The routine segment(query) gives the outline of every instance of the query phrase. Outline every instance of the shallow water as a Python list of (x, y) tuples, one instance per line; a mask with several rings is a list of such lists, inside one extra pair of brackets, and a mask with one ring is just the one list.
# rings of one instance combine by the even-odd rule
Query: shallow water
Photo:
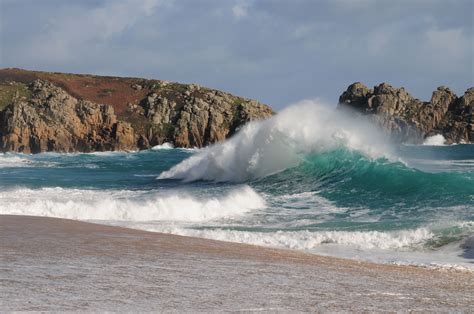
[(226, 311), (274, 311), (331, 312), (402, 311), (407, 310), (429, 312), (473, 312), (472, 293), (474, 286), (474, 273), (454, 271), (436, 271), (409, 267), (384, 266), (286, 251), (209, 240), (152, 233), (67, 220), (21, 216), (2, 216), (0, 232), (0, 275), (4, 284), (0, 285), (0, 306), (3, 311), (96, 311), (132, 312), (143, 311)]

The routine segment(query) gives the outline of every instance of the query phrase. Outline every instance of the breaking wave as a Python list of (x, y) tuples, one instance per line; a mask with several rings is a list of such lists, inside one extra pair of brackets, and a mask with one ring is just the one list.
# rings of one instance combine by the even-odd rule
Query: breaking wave
[(327, 244), (335, 244), (349, 246), (361, 249), (395, 249), (421, 247), (429, 240), (433, 238), (434, 234), (430, 230), (423, 228), (412, 230), (407, 230), (387, 232), (373, 231), (284, 231), (270, 232), (253, 232), (233, 230), (218, 229), (210, 230), (201, 230), (167, 227), (158, 228), (147, 228), (151, 231), (157, 231), (187, 236), (200, 237), (223, 241), (242, 243), (271, 247), (304, 250), (311, 250)]
[(473, 145), (432, 146), (441, 142), (440, 136), (429, 140), (423, 145), (399, 147), (391, 144), (382, 131), (361, 117), (327, 107), (316, 102), (307, 101), (288, 108), (268, 120), (249, 123), (231, 138), (221, 143), (199, 150), (175, 149), (168, 143), (137, 153), (45, 154), (32, 156), (19, 154), (0, 154), (0, 214), (32, 215), (94, 221), (134, 228), (228, 241), (325, 253), (323, 249), (348, 251), (340, 256), (356, 258), (378, 250), (395, 254), (381, 260), (400, 261), (397, 255), (408, 251), (420, 253), (431, 251), (437, 254), (434, 260), (443, 260), (444, 248), (451, 248), (450, 256), (472, 258), (472, 248), (474, 195)]
[(428, 137), (424, 140), (423, 145), (430, 146), (444, 146), (446, 141), (442, 134), (438, 134), (433, 136)]
[(342, 147), (351, 150), (355, 150), (370, 158), (394, 158), (391, 146), (387, 137), (377, 128), (363, 118), (351, 116), (348, 112), (336, 110), (312, 101), (304, 101), (281, 112), (277, 115), (265, 121), (249, 123), (233, 137), (226, 141), (201, 150), (200, 152), (160, 175), (158, 179), (182, 179), (186, 181), (202, 180), (219, 181), (232, 181), (241, 182), (261, 178), (299, 164), (303, 157), (309, 154), (329, 152)]
[(234, 189), (220, 197), (211, 197), (203, 199), (194, 197), (185, 193), (171, 192), (164, 195), (147, 195), (143, 192), (131, 191), (103, 191), (55, 188), (29, 189), (19, 189), (12, 191), (0, 191), (0, 214), (41, 216), (81, 220), (127, 221), (131, 222), (138, 221), (165, 221), (198, 222), (220, 219), (243, 215), (253, 210), (265, 208), (265, 200), (247, 185)]

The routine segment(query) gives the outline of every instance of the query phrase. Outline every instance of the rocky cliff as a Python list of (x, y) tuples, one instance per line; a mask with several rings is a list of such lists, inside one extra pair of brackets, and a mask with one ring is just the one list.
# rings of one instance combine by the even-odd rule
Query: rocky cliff
[[(270, 107), (248, 99), (193, 84), (180, 84), (167, 81), (30, 71), (15, 69), (0, 69), (0, 151), (12, 151), (30, 153), (49, 151), (66, 152), (146, 149), (169, 141), (179, 147), (201, 147), (226, 139), (248, 121), (267, 118), (274, 114)], [(385, 82), (371, 89), (360, 83), (354, 83), (340, 96), (338, 109), (351, 108), (368, 116), (400, 142), (421, 143), (426, 137), (442, 133), (448, 143), (474, 142), (474, 88), (468, 89), (463, 96), (457, 97), (449, 88), (440, 87), (434, 92), (429, 102), (423, 102), (413, 97), (403, 88), (394, 88)]]
[(474, 88), (469, 89), (459, 98), (448, 87), (439, 87), (433, 93), (430, 102), (423, 102), (413, 97), (403, 88), (394, 88), (385, 82), (371, 89), (358, 82), (349, 86), (339, 99), (339, 108), (352, 108), (363, 114), (367, 115), (385, 130), (391, 134), (395, 140), (408, 143), (421, 143), (426, 137), (438, 134), (444, 135), (447, 143), (474, 143)]
[(162, 82), (156, 87), (144, 87), (151, 91), (138, 105), (129, 105), (128, 114), (132, 121), (136, 118), (144, 117), (151, 126), (140, 135), (140, 147), (144, 148), (165, 142), (171, 142), (180, 147), (202, 147), (223, 140), (231, 135), (240, 127), (248, 121), (270, 117), (273, 113), (270, 108), (255, 101), (237, 97), (217, 90), (212, 90), (191, 84), (178, 89), (166, 82)]
[[(192, 84), (188, 85), (155, 80), (148, 80), (129, 78), (116, 78), (26, 71), (13, 69), (0, 70), (0, 150), (33, 153), (49, 151), (66, 152), (85, 152), (115, 150), (129, 150), (144, 149), (166, 142), (170, 142), (179, 147), (201, 147), (227, 138), (248, 121), (270, 117), (273, 113), (271, 108), (256, 101), (234, 96), (230, 94)], [(96, 100), (108, 100), (99, 103)]]
[(36, 80), (28, 87), (31, 97), (27, 98), (15, 96), (10, 104), (0, 112), (0, 146), (3, 151), (11, 151), (29, 153), (35, 153), (49, 151), (70, 152), (81, 151), (130, 150), (136, 148), (135, 132), (129, 123), (118, 121), (112, 107), (108, 105), (100, 105), (87, 101), (74, 98), (61, 89), (46, 81)]

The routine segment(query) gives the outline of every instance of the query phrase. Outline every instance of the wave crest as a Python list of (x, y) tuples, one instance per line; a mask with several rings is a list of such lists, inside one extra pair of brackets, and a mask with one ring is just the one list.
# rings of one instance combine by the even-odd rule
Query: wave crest
[(297, 165), (303, 156), (312, 153), (319, 153), (331, 151), (341, 147), (357, 151), (371, 158), (389, 157), (393, 155), (388, 139), (383, 132), (363, 118), (357, 118), (344, 111), (335, 110), (318, 102), (310, 101), (305, 101), (286, 109), (274, 117), (264, 121), (254, 122), (249, 123), (233, 137), (226, 141), (206, 148), (160, 175), (158, 179), (182, 179), (186, 181), (204, 180), (217, 181), (235, 181), (240, 182), (260, 178)]
[(261, 196), (248, 186), (244, 186), (232, 190), (224, 196), (201, 199), (177, 192), (149, 197), (144, 197), (143, 192), (127, 191), (102, 191), (54, 188), (45, 188), (37, 190), (21, 189), (14, 191), (5, 191), (0, 193), (0, 214), (41, 216), (81, 220), (122, 221), (134, 222), (139, 221), (164, 221), (197, 222), (228, 218), (243, 215), (253, 210), (265, 208), (265, 201)]

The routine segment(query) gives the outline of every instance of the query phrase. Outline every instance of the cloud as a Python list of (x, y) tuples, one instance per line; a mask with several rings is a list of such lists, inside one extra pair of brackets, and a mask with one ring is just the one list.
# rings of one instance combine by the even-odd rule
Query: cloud
[(397, 86), (404, 86), (416, 97), (427, 99), (438, 85), (448, 85), (459, 94), (473, 84), (472, 73), (473, 54), (472, 0), (422, 0), (379, 1), (375, 0), (344, 1), (340, 0), (302, 0), (286, 1), (264, 0), (177, 0), (173, 2), (166, 0), (98, 0), (76, 1), (50, 0), (0, 0), (2, 7), (1, 49), (0, 66), (45, 70), (145, 77), (195, 83), (258, 99), (278, 108), (303, 98), (319, 97), (336, 102), (342, 90), (355, 81), (361, 81), (370, 86), (385, 81)]
[(247, 17), (248, 15), (248, 11), (250, 6), (248, 2), (246, 1), (240, 1), (232, 7), (232, 12), (233, 16), (237, 19), (241, 19)]
[(63, 7), (58, 10), (59, 14), (50, 17), (46, 24), (44, 32), (32, 42), (33, 49), (35, 56), (39, 58), (43, 57), (47, 60), (61, 60), (65, 61), (78, 58), (77, 52), (82, 51), (84, 46), (93, 45), (105, 45), (109, 41), (120, 36), (142, 19), (153, 14), (156, 8), (164, 3), (160, 0), (144, 0), (140, 1), (126, 0), (120, 0), (114, 1), (110, 0), (105, 2), (101, 6), (93, 8), (78, 7), (74, 6), (68, 7)]
[[(376, 29), (370, 32), (367, 37), (367, 49), (368, 55), (376, 59), (380, 59), (384, 62), (390, 62), (405, 63), (407, 67), (411, 67), (415, 64), (418, 69), (424, 68), (426, 72), (441, 72), (450, 73), (465, 70), (465, 65), (470, 63), (468, 58), (472, 58), (472, 48), (469, 47), (473, 42), (473, 38), (469, 36), (463, 28), (459, 27), (450, 27), (444, 28), (438, 25), (435, 19), (426, 18), (426, 19), (409, 23), (400, 24), (399, 22), (380, 26)], [(409, 70), (402, 66), (399, 70)]]

